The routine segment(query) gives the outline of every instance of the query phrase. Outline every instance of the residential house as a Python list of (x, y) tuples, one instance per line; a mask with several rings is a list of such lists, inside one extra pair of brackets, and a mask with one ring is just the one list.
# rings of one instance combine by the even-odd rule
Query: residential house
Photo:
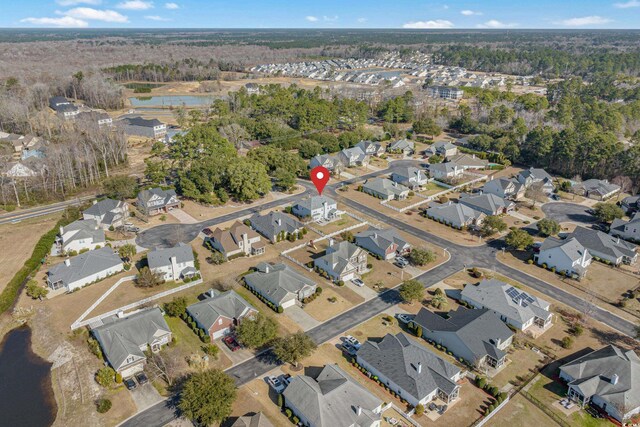
[(50, 268), (47, 273), (47, 284), (53, 290), (64, 288), (69, 292), (73, 291), (117, 273), (124, 271), (124, 266), (122, 261), (109, 246), (104, 248), (89, 251), (73, 257), (65, 259), (64, 262), (55, 265)]
[(125, 378), (129, 377), (143, 370), (146, 359), (145, 352), (149, 349), (154, 352), (160, 351), (161, 347), (171, 342), (172, 333), (164, 318), (161, 310), (156, 307), (141, 310), (125, 316), (121, 315), (108, 319), (102, 319), (103, 325), (94, 328), (90, 331), (100, 345), (104, 356), (111, 367)]
[(366, 181), (362, 187), (362, 191), (375, 197), (386, 201), (395, 200), (403, 200), (407, 198), (409, 194), (409, 188), (385, 178), (374, 178)]
[(476, 309), (487, 309), (499, 316), (501, 320), (517, 329), (524, 331), (533, 326), (543, 330), (551, 326), (553, 317), (548, 302), (532, 295), (513, 286), (495, 279), (484, 279), (477, 285), (466, 285), (461, 292), (461, 299), (471, 305)]
[(323, 222), (332, 221), (341, 217), (345, 212), (338, 210), (336, 201), (326, 196), (312, 196), (299, 202), (292, 207), (292, 213), (300, 218), (309, 218), (316, 222)]
[(207, 298), (194, 304), (188, 306), (186, 310), (189, 315), (196, 323), (199, 328), (203, 329), (210, 338), (212, 342), (216, 339), (220, 338), (228, 334), (245, 318), (253, 318), (259, 311), (233, 290), (225, 292), (219, 292), (212, 290), (206, 293)]
[(364, 152), (360, 147), (354, 145), (354, 147), (341, 150), (338, 154), (338, 160), (346, 167), (352, 167), (366, 165), (369, 161), (369, 155)]
[(415, 145), (413, 141), (405, 139), (401, 139), (391, 143), (387, 146), (386, 151), (392, 153), (402, 154), (405, 156), (409, 156), (414, 154), (415, 150)]
[(396, 335), (388, 334), (379, 342), (368, 340), (362, 344), (356, 355), (357, 363), (375, 376), (391, 390), (414, 407), (420, 404), (425, 405), (438, 397), (448, 404), (458, 398), (460, 386), (456, 383), (463, 379), (464, 375), (459, 368), (438, 356), (402, 333)]
[(514, 332), (493, 313), (488, 309), (471, 310), (460, 307), (455, 311), (451, 311), (444, 317), (422, 307), (413, 320), (414, 324), (422, 327), (422, 337), (445, 347), (458, 358), (462, 358), (469, 364), (476, 367), (487, 366), (494, 368), (499, 368), (506, 362), (507, 350), (511, 344)]
[(489, 161), (476, 156), (475, 154), (470, 154), (462, 153), (457, 155), (447, 156), (448, 161), (452, 162), (463, 168), (464, 170), (473, 169), (484, 169), (488, 167)]
[(247, 94), (251, 95), (254, 94), (259, 94), (260, 92), (260, 87), (258, 84), (254, 83), (248, 83), (244, 85), (244, 86), (247, 92)]
[(283, 393), (285, 404), (300, 420), (301, 424), (310, 427), (379, 427), (381, 423), (381, 416), (383, 401), (376, 396), (352, 378), (336, 364), (325, 365), (315, 378), (305, 375), (298, 375), (293, 377)]
[(20, 161), (16, 162), (7, 162), (1, 170), (1, 175), (10, 178), (29, 178), (37, 176), (39, 172), (39, 169), (35, 167), (35, 165), (27, 161)]
[(195, 265), (195, 260), (193, 250), (190, 245), (181, 242), (171, 248), (158, 248), (150, 250), (147, 255), (148, 266), (151, 271), (158, 274), (166, 281), (176, 281), (180, 279), (193, 277), (197, 272)]
[(434, 179), (442, 181), (443, 180), (448, 180), (450, 181), (458, 179), (462, 177), (464, 173), (464, 169), (451, 161), (446, 163), (440, 163), (430, 164), (428, 168), (430, 174)]
[(379, 142), (375, 142), (367, 140), (363, 140), (354, 146), (360, 148), (366, 155), (378, 157), (385, 153), (385, 147)]
[(636, 212), (640, 210), (640, 195), (635, 196), (629, 196), (624, 198), (620, 203), (620, 207), (629, 215), (631, 215)]
[(577, 227), (574, 231), (567, 236), (567, 239), (575, 238), (589, 253), (592, 257), (617, 266), (624, 264), (634, 264), (638, 258), (637, 247), (633, 244), (620, 239), (620, 238), (609, 235), (600, 231), (583, 227)]
[(82, 212), (84, 221), (93, 220), (97, 222), (99, 227), (105, 229), (123, 227), (129, 215), (129, 206), (127, 202), (107, 198), (99, 201), (94, 200), (92, 206)]
[(429, 97), (455, 100), (459, 100), (463, 98), (464, 92), (463, 90), (456, 87), (450, 86), (431, 86), (427, 88), (427, 93)]
[(429, 178), (427, 173), (421, 169), (414, 167), (403, 167), (395, 169), (394, 170), (391, 175), (391, 180), (396, 183), (400, 184), (412, 190), (416, 190), (425, 185), (429, 182)]
[(516, 178), (526, 189), (534, 185), (540, 185), (543, 191), (548, 194), (552, 193), (554, 189), (553, 179), (544, 169), (536, 168), (530, 168), (530, 169), (521, 171)]
[(621, 191), (621, 187), (611, 183), (607, 180), (591, 179), (586, 180), (586, 181), (575, 183), (571, 186), (571, 191), (576, 194), (589, 198), (602, 201), (610, 198)]
[(285, 264), (275, 264), (261, 263), (256, 266), (256, 271), (245, 276), (244, 279), (246, 286), (257, 292), (277, 307), (281, 307), (285, 309), (296, 304), (297, 301), (301, 301), (314, 294), (317, 288), (317, 284)]
[(202, 231), (205, 235), (205, 242), (208, 242), (212, 248), (223, 254), (227, 259), (241, 256), (262, 255), (265, 251), (265, 243), (261, 241), (261, 236), (256, 232), (246, 225), (237, 221), (228, 229), (224, 230), (217, 228), (212, 232), (210, 228), (206, 228)]
[(290, 235), (296, 235), (303, 230), (303, 225), (294, 218), (280, 211), (273, 211), (263, 215), (255, 214), (250, 218), (250, 222), (253, 229), (268, 239), (271, 243), (275, 243), (285, 239)]
[(433, 144), (428, 150), (427, 154), (432, 155), (437, 155), (443, 158), (448, 159), (458, 154), (458, 147), (454, 144), (448, 141), (438, 141)]
[(62, 252), (68, 253), (73, 251), (78, 252), (82, 250), (86, 250), (95, 249), (106, 245), (106, 239), (104, 230), (99, 227), (99, 223), (95, 220), (90, 219), (88, 220), (78, 220), (59, 228), (59, 236), (58, 243)]
[(525, 194), (525, 187), (514, 178), (497, 178), (486, 183), (482, 188), (482, 192), (486, 194), (493, 194), (501, 198), (509, 200), (517, 200)]
[(163, 138), (167, 132), (167, 125), (161, 122), (157, 119), (145, 119), (139, 116), (135, 116), (131, 117), (127, 116), (120, 119), (121, 124), (124, 126), (124, 130), (127, 135), (154, 139), (158, 140)]
[(356, 278), (367, 271), (367, 253), (357, 246), (349, 242), (345, 241), (335, 243), (330, 238), (328, 247), (324, 256), (314, 259), (314, 266), (326, 272), (333, 281), (348, 281)]
[(109, 127), (113, 125), (113, 120), (106, 112), (102, 111), (91, 111), (87, 112), (82, 112), (78, 114), (77, 119), (84, 122), (99, 127), (97, 128)]
[(459, 198), (459, 203), (467, 206), (477, 211), (479, 211), (487, 215), (502, 215), (514, 211), (516, 207), (515, 202), (501, 198), (493, 194), (471, 194), (462, 193)]
[(370, 228), (355, 235), (355, 244), (365, 249), (373, 254), (378, 258), (386, 260), (395, 258), (395, 257), (407, 254), (411, 249), (411, 245), (404, 240), (395, 229), (391, 228), (383, 229), (378, 229), (371, 227)]
[(568, 389), (567, 396), (572, 400), (583, 406), (590, 404), (595, 405), (620, 422), (624, 422), (640, 412), (640, 357), (632, 350), (624, 350), (613, 345), (608, 345), (576, 359), (560, 367), (560, 378), (567, 382)]
[(49, 107), (53, 110), (62, 118), (66, 120), (73, 119), (80, 113), (79, 108), (66, 98), (61, 96), (55, 96), (49, 99)]
[(230, 427), (274, 427), (272, 423), (269, 420), (261, 411), (252, 415), (245, 415), (237, 418), (234, 422)]
[(636, 212), (631, 220), (627, 221), (620, 219), (615, 219), (611, 225), (609, 234), (622, 238), (629, 241), (636, 242), (640, 243), (640, 212)]
[(310, 160), (310, 168), (312, 169), (318, 166), (322, 166), (331, 172), (334, 172), (339, 162), (338, 157), (335, 155), (321, 154), (323, 155), (318, 155), (314, 157)]
[(157, 187), (146, 190), (143, 190), (138, 193), (137, 200), (137, 207), (143, 214), (151, 216), (167, 212), (180, 206), (180, 201), (177, 196), (176, 192), (172, 189), (164, 190), (161, 188)]
[(571, 276), (583, 277), (592, 261), (592, 256), (589, 252), (575, 237), (563, 240), (552, 237), (548, 237), (541, 245), (538, 252), (535, 256), (537, 264), (556, 271)]
[(454, 203), (450, 201), (444, 204), (439, 204), (433, 203), (425, 212), (427, 217), (436, 221), (441, 222), (455, 228), (460, 229), (467, 227), (477, 227), (481, 225), (486, 217), (486, 214), (459, 203)]

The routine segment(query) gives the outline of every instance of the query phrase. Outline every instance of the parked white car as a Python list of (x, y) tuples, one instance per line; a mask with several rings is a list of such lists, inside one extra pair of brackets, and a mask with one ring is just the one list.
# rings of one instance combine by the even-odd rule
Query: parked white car
[(285, 388), (284, 384), (276, 377), (274, 376), (269, 376), (267, 379), (267, 383), (279, 394), (283, 392)]

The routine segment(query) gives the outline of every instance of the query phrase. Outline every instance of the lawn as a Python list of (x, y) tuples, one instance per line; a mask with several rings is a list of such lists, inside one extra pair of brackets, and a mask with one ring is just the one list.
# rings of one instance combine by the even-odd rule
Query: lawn
[[(419, 228), (443, 238), (454, 243), (465, 246), (479, 246), (485, 244), (484, 240), (481, 240), (476, 236), (467, 231), (461, 231), (440, 223), (431, 219), (426, 218), (418, 214), (417, 210), (411, 210), (401, 213), (397, 213), (390, 215), (414, 227)], [(420, 206), (421, 210), (427, 207), (427, 204)]]
[(541, 410), (532, 403), (520, 395), (517, 395), (492, 418), (490, 424), (495, 427), (520, 427), (539, 426), (541, 427), (551, 425), (555, 425), (554, 421)]
[(447, 189), (447, 187), (442, 186), (435, 182), (431, 181), (425, 185), (421, 187), (420, 194), (421, 194), (425, 196), (430, 196), (438, 193)]
[[(274, 426), (279, 426), (292, 425), (291, 423), (281, 411), (277, 404), (277, 395), (267, 384), (262, 377), (254, 380), (243, 386), (238, 389), (237, 397), (233, 405), (230, 419), (252, 413), (262, 412), (271, 421)], [(222, 425), (228, 425), (227, 423)]]
[[(322, 225), (315, 223), (309, 225), (325, 234), (328, 234), (342, 230), (348, 227), (353, 226), (361, 222), (346, 214), (343, 214), (341, 218), (332, 222), (328, 223)], [(356, 233), (361, 231), (366, 228), (361, 228), (352, 229), (352, 233)]]
[[(313, 301), (305, 305), (304, 311), (317, 320), (323, 322), (344, 312), (349, 310), (354, 306), (364, 301), (364, 298), (357, 294), (347, 287), (338, 287), (328, 283), (322, 285), (323, 290), (322, 294)], [(329, 298), (335, 298), (336, 302), (330, 302)]]

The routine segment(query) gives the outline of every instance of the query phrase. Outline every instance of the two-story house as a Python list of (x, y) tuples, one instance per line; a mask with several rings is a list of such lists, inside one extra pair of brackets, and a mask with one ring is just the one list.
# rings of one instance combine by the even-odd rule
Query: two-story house
[(99, 223), (95, 220), (89, 219), (87, 220), (77, 220), (65, 226), (61, 226), (59, 230), (59, 237), (58, 242), (60, 251), (65, 253), (72, 252), (78, 252), (82, 250), (89, 250), (105, 246), (106, 240), (104, 230), (99, 227)]
[(135, 136), (160, 140), (167, 134), (167, 125), (161, 122), (157, 119), (145, 119), (139, 116), (135, 116), (133, 117), (124, 117), (119, 120), (122, 125), (123, 125), (125, 133), (130, 136)]
[(83, 220), (95, 220), (101, 228), (105, 229), (123, 227), (129, 215), (129, 204), (124, 201), (120, 201), (112, 199), (105, 199), (98, 201), (95, 199), (91, 207), (83, 211)]
[(176, 192), (172, 189), (164, 190), (158, 187), (147, 190), (143, 190), (138, 193), (137, 200), (137, 207), (143, 214), (151, 216), (167, 212), (180, 206), (180, 201), (177, 196)]
[(482, 192), (486, 194), (493, 194), (501, 198), (509, 200), (517, 200), (525, 195), (525, 187), (514, 178), (497, 178), (486, 183), (482, 188)]
[(326, 250), (325, 255), (314, 260), (314, 266), (326, 272), (333, 281), (348, 281), (356, 278), (367, 271), (367, 253), (356, 245), (345, 241), (335, 243), (330, 238), (329, 246)]
[(539, 252), (535, 257), (537, 264), (552, 269), (559, 273), (562, 272), (569, 276), (576, 276), (580, 278), (586, 275), (588, 266), (592, 263), (592, 256), (586, 248), (574, 237), (563, 240), (552, 237), (547, 237), (540, 247)]
[(148, 252), (147, 257), (149, 269), (153, 272), (158, 274), (166, 281), (175, 281), (186, 278), (193, 277), (197, 272), (195, 265), (195, 260), (192, 247), (183, 243), (179, 243), (171, 248), (153, 249)]
[(196, 323), (199, 328), (203, 329), (210, 338), (212, 342), (230, 333), (240, 322), (246, 318), (253, 318), (259, 311), (234, 291), (220, 292), (213, 290), (206, 292), (206, 298), (203, 300), (191, 305), (186, 308), (187, 313)]
[(421, 169), (414, 167), (405, 167), (401, 168), (398, 168), (393, 171), (391, 175), (391, 180), (408, 188), (412, 190), (416, 190), (425, 185), (429, 182), (429, 178), (427, 173)]
[(627, 221), (620, 219), (615, 219), (612, 223), (610, 229), (610, 234), (632, 242), (640, 243), (640, 212), (636, 212), (631, 220)]
[(213, 231), (207, 227), (202, 231), (205, 236), (205, 242), (208, 242), (212, 248), (223, 254), (227, 259), (241, 256), (262, 255), (265, 251), (265, 244), (258, 233), (237, 220), (229, 229), (224, 230), (217, 228)]
[(344, 166), (349, 167), (361, 166), (367, 164), (369, 161), (369, 155), (364, 152), (359, 146), (353, 146), (355, 147), (348, 148), (341, 150), (338, 154), (338, 159)]
[(292, 213), (302, 219), (309, 218), (316, 222), (329, 222), (341, 218), (344, 213), (343, 211), (338, 210), (337, 203), (336, 201), (326, 196), (313, 196), (296, 203), (292, 208)]

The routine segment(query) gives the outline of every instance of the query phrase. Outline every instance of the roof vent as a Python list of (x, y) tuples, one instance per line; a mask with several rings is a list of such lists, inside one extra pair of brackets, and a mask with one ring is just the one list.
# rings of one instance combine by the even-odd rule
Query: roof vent
[(420, 374), (422, 370), (422, 366), (421, 362), (418, 362), (417, 367), (416, 369), (418, 374)]
[(619, 376), (617, 374), (613, 374), (610, 379), (610, 381), (612, 385), (616, 385), (617, 384), (619, 380)]

